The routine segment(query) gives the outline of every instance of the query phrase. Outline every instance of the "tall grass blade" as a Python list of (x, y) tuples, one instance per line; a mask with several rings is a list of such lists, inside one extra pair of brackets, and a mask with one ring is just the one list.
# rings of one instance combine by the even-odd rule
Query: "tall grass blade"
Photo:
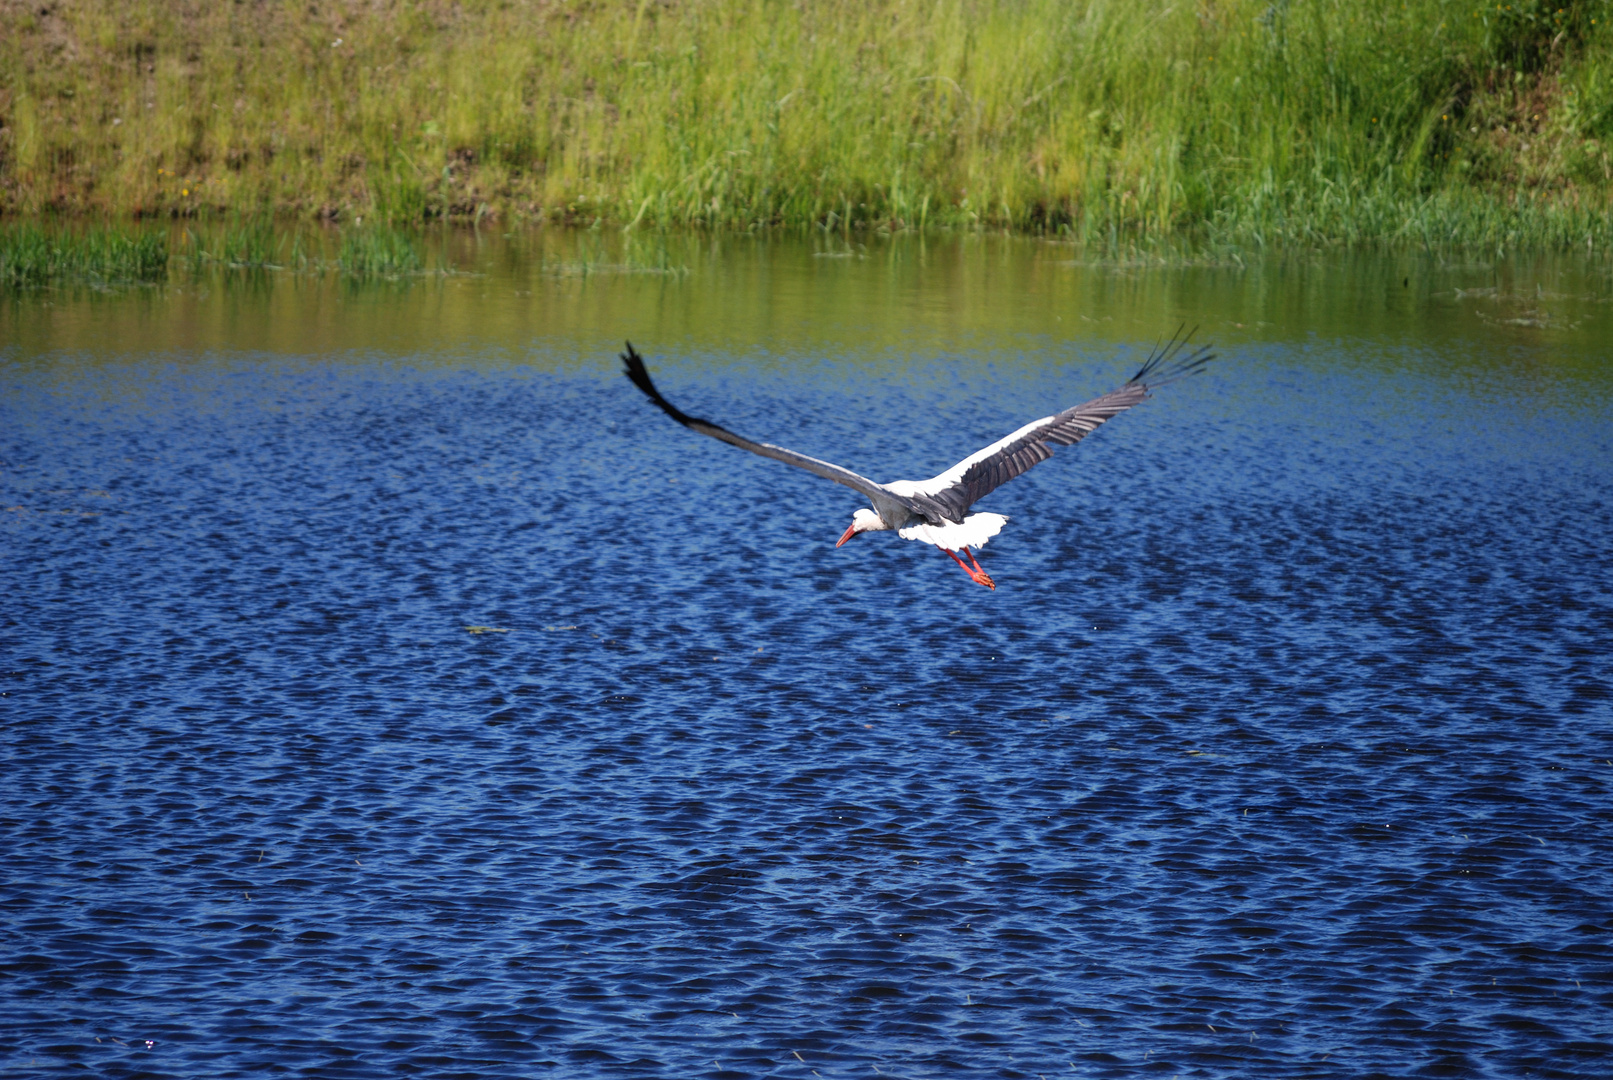
[(47, 230), (35, 224), (25, 223), (0, 228), (0, 285), (14, 288), (76, 282), (109, 284), (159, 281), (166, 277), (168, 265), (167, 236), (151, 231), (132, 232), (108, 226), (83, 230)]

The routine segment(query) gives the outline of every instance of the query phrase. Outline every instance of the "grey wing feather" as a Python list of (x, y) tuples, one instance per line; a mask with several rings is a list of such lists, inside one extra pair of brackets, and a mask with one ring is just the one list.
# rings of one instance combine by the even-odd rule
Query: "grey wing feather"
[(946, 508), (947, 517), (960, 522), (972, 504), (1053, 454), (1052, 445), (1072, 446), (1109, 419), (1147, 399), (1153, 389), (1201, 370), (1214, 356), (1206, 345), (1182, 357), (1189, 335), (1178, 333), (1167, 344), (1155, 350), (1135, 375), (1116, 390), (1026, 426), (969, 457), (920, 487), (922, 492)]
[(848, 469), (784, 448), (747, 439), (711, 422), (688, 416), (665, 399), (650, 379), (642, 358), (628, 342), (626, 353), (621, 355), (629, 379), (675, 421), (692, 430), (762, 456), (788, 464), (857, 490), (872, 499), (893, 499), (893, 495), (882, 486)]

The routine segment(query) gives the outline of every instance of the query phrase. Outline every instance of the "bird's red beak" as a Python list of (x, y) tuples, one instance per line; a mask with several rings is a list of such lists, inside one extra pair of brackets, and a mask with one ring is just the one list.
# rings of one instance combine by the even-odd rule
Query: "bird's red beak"
[(838, 540), (835, 546), (838, 548), (843, 545), (853, 537), (856, 533), (856, 526), (854, 522)]

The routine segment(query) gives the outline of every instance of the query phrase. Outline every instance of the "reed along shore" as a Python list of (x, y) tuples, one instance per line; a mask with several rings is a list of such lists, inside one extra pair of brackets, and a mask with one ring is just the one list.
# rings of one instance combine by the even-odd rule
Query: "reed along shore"
[(1237, 244), (1395, 242), (1605, 247), (1613, 232), (1613, 1), (1495, 4), (1433, 0), (1016, 0), (912, 0), (549, 2), (202, 3), (0, 0), (0, 215), (117, 218), (249, 215), (413, 224), (437, 218), (649, 227), (1004, 228), (1084, 237), (1189, 235)]

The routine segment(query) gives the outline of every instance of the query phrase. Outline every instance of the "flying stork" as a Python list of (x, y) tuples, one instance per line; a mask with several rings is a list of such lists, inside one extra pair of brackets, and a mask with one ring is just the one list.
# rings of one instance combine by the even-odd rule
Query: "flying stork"
[[(1135, 375), (1117, 389), (1085, 403), (1027, 424), (926, 481), (897, 480), (881, 485), (843, 467), (778, 446), (751, 441), (709, 421), (690, 417), (666, 400), (653, 383), (640, 356), (629, 341), (622, 358), (629, 379), (672, 419), (696, 432), (797, 467), (861, 492), (874, 509), (858, 508), (836, 548), (862, 532), (895, 530), (903, 539), (923, 541), (945, 551), (976, 583), (995, 590), (994, 581), (981, 567), (969, 548), (984, 546), (1009, 520), (996, 513), (969, 513), (971, 506), (996, 488), (1052, 456), (1052, 445), (1071, 446), (1109, 419), (1149, 398), (1151, 390), (1201, 370), (1214, 357), (1207, 345), (1184, 353), (1188, 338), (1179, 332), (1167, 343), (1155, 349)], [(960, 549), (969, 562), (958, 557)]]

